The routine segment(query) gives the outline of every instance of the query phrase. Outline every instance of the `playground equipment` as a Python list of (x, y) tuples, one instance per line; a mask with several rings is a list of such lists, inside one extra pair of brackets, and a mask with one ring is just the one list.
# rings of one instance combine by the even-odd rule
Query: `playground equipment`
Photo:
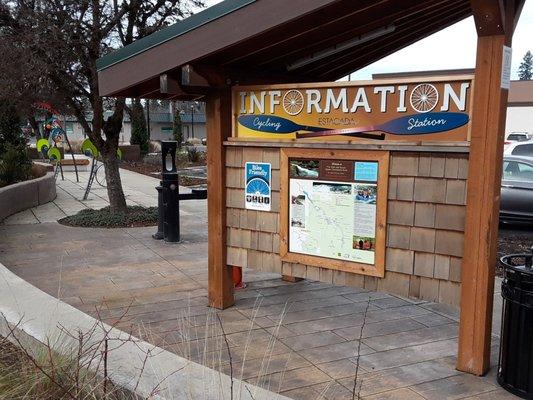
[[(90, 174), (85, 192), (82, 200), (87, 200), (89, 194), (93, 184), (94, 180), (102, 187), (107, 187), (106, 183), (106, 179), (104, 163), (97, 160), (100, 155), (100, 153), (96, 147), (91, 141), (90, 139), (85, 139), (82, 144), (81, 149), (83, 154), (87, 156), (92, 158)], [(117, 157), (122, 160), (122, 151), (119, 149), (117, 149)]]
[[(77, 165), (68, 136), (66, 132), (58, 119), (52, 116), (55, 114), (59, 116), (59, 112), (48, 103), (41, 102), (34, 104), (37, 109), (45, 110), (53, 115), (45, 121), (43, 125), (44, 131), (44, 137), (49, 139), (47, 147), (49, 148), (53, 147), (57, 149), (57, 145), (63, 142), (63, 140), (67, 143), (72, 159), (76, 176), (76, 181), (79, 182), (79, 178)], [(64, 181), (63, 171), (61, 165), (59, 164), (62, 177)], [(44, 142), (42, 142), (42, 146), (44, 146)], [(42, 152), (38, 147), (38, 151)], [(38, 141), (44, 140), (42, 138)]]
[(37, 149), (43, 156), (51, 161), (54, 165), (54, 177), (56, 180), (60, 171), (61, 173), (62, 180), (64, 180), (63, 170), (61, 164), (62, 155), (60, 151), (55, 145), (53, 146), (50, 145), (49, 140), (45, 139), (39, 139), (37, 143)]

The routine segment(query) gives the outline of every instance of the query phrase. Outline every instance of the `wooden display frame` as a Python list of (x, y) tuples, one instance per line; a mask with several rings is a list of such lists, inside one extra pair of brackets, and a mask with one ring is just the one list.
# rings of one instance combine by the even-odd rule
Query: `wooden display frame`
[[(281, 148), (280, 167), (280, 255), (283, 262), (297, 263), (347, 272), (379, 277), (384, 277), (385, 271), (386, 234), (389, 162), (389, 151), (345, 150), (329, 150), (293, 148)], [(289, 190), (290, 173), (289, 162), (290, 158), (317, 159), (331, 159), (361, 161), (375, 161), (379, 163), (377, 187), (376, 241), (375, 261), (373, 265), (290, 252), (289, 247)]]

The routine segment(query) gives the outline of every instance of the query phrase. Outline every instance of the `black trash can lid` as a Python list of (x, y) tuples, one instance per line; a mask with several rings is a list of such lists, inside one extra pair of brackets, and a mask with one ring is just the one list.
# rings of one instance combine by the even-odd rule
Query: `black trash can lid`
[[(533, 278), (533, 246), (530, 253), (520, 254), (511, 254), (501, 257), (500, 261), (503, 267), (506, 272), (509, 270), (523, 275), (527, 275)], [(524, 260), (522, 265), (522, 260)]]

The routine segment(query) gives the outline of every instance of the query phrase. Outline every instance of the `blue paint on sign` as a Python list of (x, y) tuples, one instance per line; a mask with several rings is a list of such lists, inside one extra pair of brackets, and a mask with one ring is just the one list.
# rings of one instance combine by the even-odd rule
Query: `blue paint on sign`
[(469, 122), (469, 117), (467, 113), (447, 112), (429, 112), (431, 113), (416, 114), (394, 119), (379, 126), (379, 130), (393, 134), (400, 135), (415, 135), (437, 133), (451, 130), (463, 126)]
[(317, 127), (300, 125), (288, 119), (276, 116), (256, 115), (243, 115), (238, 118), (238, 121), (243, 127), (257, 131), (279, 134), (285, 134), (297, 131), (323, 131), (325, 128)]
[(377, 182), (378, 178), (378, 162), (355, 162), (354, 173), (354, 180), (356, 181)]

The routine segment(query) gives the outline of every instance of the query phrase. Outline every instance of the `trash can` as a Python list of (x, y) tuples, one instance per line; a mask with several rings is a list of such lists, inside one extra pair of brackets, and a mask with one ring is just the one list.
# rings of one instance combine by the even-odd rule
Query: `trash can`
[(504, 270), (504, 278), (502, 284), (502, 294), (503, 300), (498, 375), (498, 383), (506, 390), (524, 399), (533, 399), (533, 271), (532, 267), (533, 261), (533, 247), (530, 254), (514, 254), (501, 257), (501, 264)]

